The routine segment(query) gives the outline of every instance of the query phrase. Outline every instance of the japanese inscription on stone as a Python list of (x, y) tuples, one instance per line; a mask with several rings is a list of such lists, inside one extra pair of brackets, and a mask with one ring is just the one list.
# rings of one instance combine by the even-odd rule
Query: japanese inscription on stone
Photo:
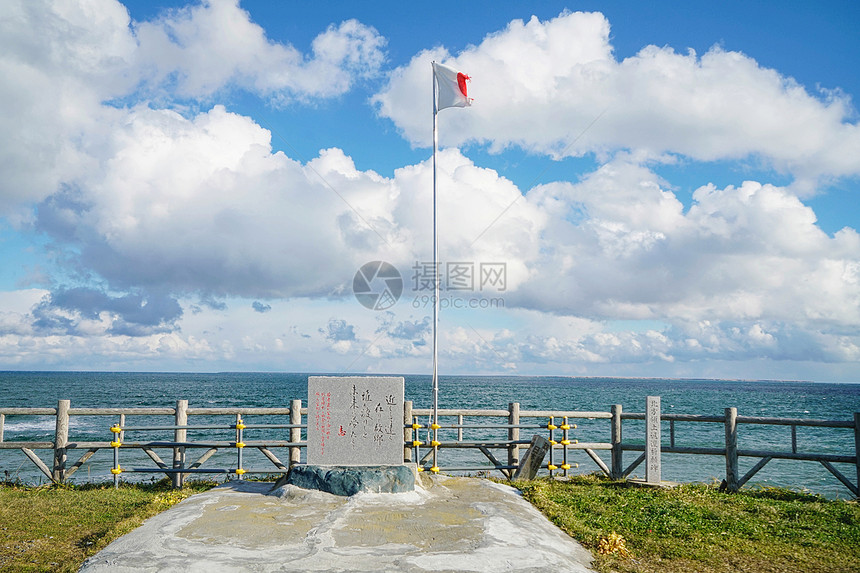
[(660, 397), (648, 396), (646, 402), (646, 483), (661, 483), (661, 410)]
[(368, 465), (398, 465), (403, 463), (403, 423), (404, 379), (394, 377), (327, 377), (316, 376), (308, 378), (308, 437), (307, 463), (311, 465), (361, 466)]

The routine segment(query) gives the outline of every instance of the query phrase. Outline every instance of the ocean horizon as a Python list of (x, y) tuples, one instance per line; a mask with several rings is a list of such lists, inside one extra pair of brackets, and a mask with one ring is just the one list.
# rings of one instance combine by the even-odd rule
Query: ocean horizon
[[(860, 384), (785, 380), (730, 380), (695, 378), (618, 378), (612, 377), (443, 375), (439, 377), (439, 408), (507, 409), (510, 402), (519, 402), (521, 410), (583, 411), (609, 411), (613, 404), (620, 404), (626, 413), (644, 412), (646, 396), (660, 396), (664, 413), (723, 416), (726, 407), (736, 407), (740, 416), (843, 420), (853, 420), (853, 413), (860, 411)], [(307, 376), (368, 376), (363, 374), (244, 372), (0, 371), (0, 408), (55, 407), (59, 399), (70, 399), (72, 407), (173, 407), (178, 399), (188, 400), (190, 407), (288, 407), (292, 399), (301, 399), (307, 406)], [(830, 497), (853, 497), (846, 487), (817, 462), (773, 460), (751, 480), (750, 484), (804, 489)], [(663, 480), (712, 483), (725, 477), (725, 457), (663, 453)], [(797, 427), (798, 451), (854, 455), (854, 437), (851, 429)], [(790, 427), (741, 424), (739, 431), (739, 448), (791, 451)], [(6, 416), (4, 440), (52, 441), (53, 417)], [(725, 444), (723, 424), (676, 422), (677, 446), (718, 447)], [(0, 475), (27, 482), (39, 482), (41, 474), (19, 450), (0, 450)], [(117, 420), (72, 417), (69, 439), (103, 441), (110, 438), (108, 427)], [(431, 375), (373, 374), (405, 377), (406, 400), (412, 400), (414, 408), (428, 408), (432, 406)], [(100, 451), (74, 477), (81, 481), (109, 480), (110, 451)], [(609, 442), (609, 420), (583, 420), (571, 437), (583, 441)], [(624, 443), (643, 443), (644, 423), (625, 419)], [(588, 473), (599, 470), (583, 451), (571, 452), (572, 462), (580, 465), (572, 473)], [(852, 481), (856, 480), (856, 469), (850, 464), (835, 464)], [(741, 458), (741, 476), (757, 461), (753, 458)], [(452, 451), (442, 451), (443, 468), (447, 458), (459, 460)], [(663, 423), (663, 444), (669, 445), (668, 423)], [(625, 452), (625, 467), (637, 457), (636, 452)], [(645, 473), (643, 464), (632, 475)]]

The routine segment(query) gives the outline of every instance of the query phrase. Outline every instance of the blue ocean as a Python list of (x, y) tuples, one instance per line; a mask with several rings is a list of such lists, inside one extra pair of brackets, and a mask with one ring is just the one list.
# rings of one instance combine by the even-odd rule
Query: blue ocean
[[(510, 402), (519, 402), (521, 410), (583, 411), (609, 411), (613, 404), (621, 404), (625, 413), (644, 412), (646, 396), (660, 396), (663, 413), (722, 416), (726, 407), (736, 407), (740, 416), (799, 418), (850, 421), (860, 409), (860, 384), (834, 384), (806, 382), (493, 376), (440, 376), (439, 408), (507, 409)], [(122, 373), (68, 372), (0, 372), (0, 409), (24, 407), (56, 407), (58, 399), (70, 399), (72, 407), (173, 407), (178, 399), (187, 399), (190, 407), (288, 407), (292, 399), (302, 399), (307, 406), (307, 374), (285, 373)], [(772, 460), (747, 485), (784, 486), (832, 497), (851, 498), (850, 491), (817, 461)], [(723, 456), (663, 454), (662, 471), (663, 480), (712, 483), (725, 477), (725, 460)], [(850, 428), (797, 428), (797, 451), (846, 455), (854, 455), (854, 433)], [(741, 424), (738, 441), (740, 449), (791, 451), (790, 427)], [(7, 415), (3, 431), (5, 441), (52, 441), (54, 431), (54, 417)], [(676, 446), (723, 447), (724, 429), (721, 423), (675, 423)], [(19, 449), (0, 450), (0, 478), (35, 483), (46, 480)], [(110, 441), (109, 426), (118, 420), (109, 417), (73, 416), (70, 423), (70, 441)], [(111, 450), (105, 448), (80, 467), (72, 481), (98, 481), (111, 479)], [(579, 420), (570, 437), (585, 442), (609, 442), (609, 419)], [(405, 374), (406, 397), (417, 408), (431, 407), (431, 377)], [(487, 462), (480, 454), (467, 460), (461, 451), (441, 450), (440, 467)], [(644, 422), (624, 420), (624, 443), (644, 443)], [(570, 452), (570, 464), (579, 464), (573, 473), (588, 473), (599, 470), (583, 451)], [(858, 477), (852, 464), (838, 463), (834, 466), (854, 483)], [(234, 464), (225, 452), (206, 463), (213, 466)], [(194, 438), (230, 439), (214, 430), (207, 434), (194, 434)], [(741, 475), (759, 460), (752, 458), (741, 458)], [(160, 474), (127, 474), (130, 479), (160, 479)], [(664, 421), (662, 435), (664, 445), (669, 445), (669, 425)], [(285, 431), (270, 430), (268, 437), (286, 440)], [(635, 460), (637, 452), (625, 452), (625, 466)], [(148, 435), (146, 439), (170, 439), (170, 434)], [(73, 451), (69, 457), (69, 465), (81, 456)], [(39, 450), (39, 456), (49, 461), (49, 451)], [(644, 476), (644, 464), (631, 474)], [(540, 430), (522, 430), (526, 437)], [(162, 416), (158, 423), (173, 423)], [(265, 468), (265, 462), (249, 462)], [(545, 425), (548, 420), (531, 420)], [(600, 455), (608, 461), (608, 452)]]

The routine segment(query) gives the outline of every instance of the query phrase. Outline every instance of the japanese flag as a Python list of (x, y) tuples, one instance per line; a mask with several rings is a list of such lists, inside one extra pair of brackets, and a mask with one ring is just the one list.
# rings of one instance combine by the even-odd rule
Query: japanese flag
[(437, 87), (437, 111), (450, 107), (465, 107), (471, 105), (472, 98), (468, 98), (466, 82), (470, 77), (447, 66), (434, 62), (433, 67), (434, 75)]

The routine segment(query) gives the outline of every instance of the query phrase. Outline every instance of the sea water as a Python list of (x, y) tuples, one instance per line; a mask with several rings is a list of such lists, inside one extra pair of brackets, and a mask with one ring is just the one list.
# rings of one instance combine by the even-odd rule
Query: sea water
[[(860, 384), (833, 384), (802, 382), (496, 376), (441, 376), (439, 380), (439, 408), (506, 410), (511, 402), (519, 402), (521, 410), (609, 411), (613, 404), (620, 404), (625, 412), (644, 412), (646, 396), (660, 396), (663, 413), (723, 416), (725, 407), (737, 407), (739, 415), (850, 421), (860, 408)], [(190, 407), (288, 407), (292, 399), (302, 399), (307, 406), (307, 373), (130, 373), (54, 372), (0, 372), (0, 409), (14, 407), (56, 407), (58, 399), (70, 399), (72, 407), (174, 407), (178, 399), (187, 399)], [(818, 462), (772, 460), (749, 483), (805, 489), (831, 497), (852, 497), (849, 491)], [(663, 453), (662, 472), (663, 480), (713, 482), (725, 477), (725, 457)], [(799, 451), (854, 456), (854, 435), (851, 429), (797, 427), (797, 443)], [(739, 425), (740, 449), (791, 451), (791, 431), (788, 426)], [(7, 415), (4, 430), (4, 441), (53, 441), (54, 417)], [(720, 423), (676, 422), (675, 445), (724, 448), (724, 426)], [(71, 416), (70, 441), (111, 441), (109, 426), (118, 421), (114, 416)], [(0, 477), (32, 483), (45, 480), (32, 462), (17, 450), (0, 450)], [(72, 478), (76, 481), (110, 480), (111, 450), (105, 448), (84, 464)], [(568, 437), (585, 442), (609, 442), (609, 420), (570, 420), (578, 426)], [(406, 399), (413, 401), (415, 408), (430, 408), (432, 397), (430, 376), (405, 375)], [(480, 453), (441, 449), (439, 466), (489, 465)], [(644, 444), (644, 422), (624, 420), (624, 443)], [(574, 473), (588, 473), (599, 470), (583, 451), (570, 451), (568, 462), (579, 465)], [(236, 467), (235, 454), (229, 450), (218, 453), (204, 467)], [(235, 431), (212, 431), (195, 434), (188, 439), (234, 440)], [(171, 419), (165, 418), (129, 417), (125, 425), (170, 424)], [(136, 441), (171, 440), (172, 432), (125, 436)], [(247, 435), (245, 439), (288, 439), (288, 430), (270, 430), (267, 434)], [(857, 480), (856, 469), (851, 463), (834, 465), (853, 482)], [(466, 430), (465, 440), (505, 435), (491, 432)], [(134, 465), (154, 467), (152, 462), (122, 451), (123, 460), (136, 461)], [(752, 458), (740, 458), (741, 476), (759, 460)], [(148, 479), (159, 474), (124, 474), (123, 479)], [(245, 466), (273, 467), (265, 458), (259, 463), (250, 458)], [(528, 439), (534, 432), (546, 436), (547, 430), (521, 430), (521, 437)], [(70, 450), (68, 465), (75, 463), (83, 451)], [(669, 445), (669, 425), (663, 421), (663, 445)], [(635, 460), (639, 452), (625, 452), (624, 466)], [(50, 465), (50, 455), (46, 449), (36, 452)], [(547, 424), (548, 420), (522, 419), (522, 423)], [(189, 461), (202, 454), (203, 450), (189, 451)], [(288, 423), (285, 419), (261, 419), (253, 421)], [(207, 420), (193, 415), (190, 424), (200, 424)], [(644, 475), (644, 464), (633, 471), (633, 476)], [(276, 451), (283, 461), (288, 456), (284, 450)], [(608, 463), (608, 452), (600, 452), (601, 457)], [(504, 450), (498, 452), (499, 459), (506, 459)], [(231, 423), (223, 417), (211, 421)], [(454, 440), (453, 433), (442, 437)]]

